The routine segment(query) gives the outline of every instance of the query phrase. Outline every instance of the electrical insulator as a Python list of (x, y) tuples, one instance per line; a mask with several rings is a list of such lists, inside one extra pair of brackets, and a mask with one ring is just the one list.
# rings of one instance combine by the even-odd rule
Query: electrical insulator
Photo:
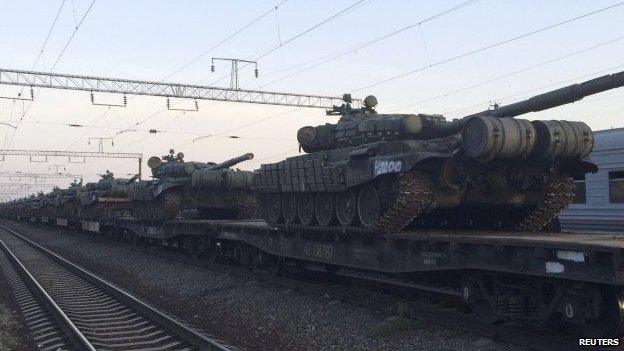
[(213, 72), (215, 72), (215, 68), (214, 64), (212, 65), (211, 66), (211, 72), (215, 73)]
[(123, 105), (126, 106), (127, 106), (127, 97), (124, 93), (123, 98)]
[(158, 133), (157, 132), (157, 130), (155, 129), (151, 129), (150, 128), (149, 133), (154, 134)]
[(166, 103), (167, 109), (170, 109), (170, 100), (171, 99), (167, 98)]
[(258, 78), (259, 74), (257, 67), (254, 71), (255, 77), (256, 78)]
[(114, 141), (111, 141), (111, 146), (114, 146)]
[(92, 92), (91, 91), (90, 96), (91, 102), (94, 103), (94, 93)]
[(195, 102), (195, 108), (197, 112), (199, 108), (198, 109), (198, 104), (197, 100), (193, 101)]
[(34, 90), (31, 86), (30, 90), (31, 100), (34, 100)]

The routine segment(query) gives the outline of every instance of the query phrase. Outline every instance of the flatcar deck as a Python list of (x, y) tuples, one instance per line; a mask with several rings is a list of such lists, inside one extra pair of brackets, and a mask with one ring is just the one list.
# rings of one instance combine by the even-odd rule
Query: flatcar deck
[(580, 248), (584, 249), (589, 248), (593, 249), (616, 250), (624, 249), (624, 233), (570, 233), (562, 232), (558, 233), (552, 232), (529, 232), (507, 231), (502, 232), (488, 231), (417, 231), (386, 235), (389, 237), (398, 238), (409, 238), (418, 237), (419, 240), (444, 240), (460, 242), (481, 243), (495, 244), (501, 242), (521, 246), (538, 246), (558, 248), (566, 247), (571, 249), (576, 248)]
[(381, 235), (363, 234), (344, 234), (332, 232), (309, 231), (269, 227), (263, 221), (189, 220), (179, 220), (156, 224), (145, 223), (128, 218), (117, 220), (115, 228), (134, 233), (140, 237), (155, 240), (181, 240), (188, 238), (201, 242), (203, 247), (219, 242), (247, 244), (262, 252), (281, 257), (302, 260), (331, 267), (338, 267), (386, 273), (399, 274), (448, 270), (477, 270), (556, 278), (613, 285), (624, 285), (624, 236), (617, 234), (603, 234), (599, 235), (562, 233), (460, 231), (420, 231)]

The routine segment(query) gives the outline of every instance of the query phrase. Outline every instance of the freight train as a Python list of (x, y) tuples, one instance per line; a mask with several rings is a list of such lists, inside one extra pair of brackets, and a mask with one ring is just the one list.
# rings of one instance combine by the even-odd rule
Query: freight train
[[(499, 107), (449, 122), (439, 115), (382, 115), (375, 112), (376, 99), (368, 96), (362, 109), (351, 109), (348, 94), (343, 105), (328, 111), (328, 115), (340, 115), (339, 123), (299, 129), (298, 140), (306, 154), (263, 166), (254, 172), (231, 170), (230, 166), (253, 156), (244, 155), (220, 164), (185, 162), (181, 154), (149, 159), (154, 181), (128, 179), (89, 189), (103, 201), (81, 203), (86, 186), (76, 182), (70, 188), (1, 204), (0, 212), (4, 217), (79, 229), (138, 244), (172, 244), (194, 255), (215, 261), (227, 259), (250, 268), (268, 268), (277, 273), (289, 267), (321, 269), (330, 274), (342, 274), (418, 285), (422, 289), (461, 295), (474, 314), (488, 322), (511, 320), (540, 325), (558, 320), (588, 336), (624, 336), (624, 236), (620, 233), (602, 236), (558, 232), (556, 216), (574, 200), (574, 179), (596, 171), (596, 165), (586, 158), (593, 146), (593, 134), (585, 123), (565, 121), (531, 121), (512, 118), (531, 111), (539, 111), (579, 100), (585, 96), (624, 85), (624, 71), (546, 93), (518, 103)], [(104, 211), (82, 209), (85, 203), (108, 208)], [(203, 197), (227, 197), (227, 201), (202, 202)], [(245, 211), (249, 204), (260, 211)]]

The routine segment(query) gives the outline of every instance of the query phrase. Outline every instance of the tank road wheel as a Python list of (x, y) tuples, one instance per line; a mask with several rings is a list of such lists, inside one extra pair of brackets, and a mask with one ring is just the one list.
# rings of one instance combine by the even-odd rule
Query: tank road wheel
[(281, 223), (282, 218), (282, 210), (280, 194), (278, 193), (273, 193), (265, 195), (264, 200), (263, 212), (265, 215), (265, 219), (269, 225), (273, 225)]
[(337, 194), (335, 198), (335, 203), (336, 217), (339, 223), (343, 226), (350, 226), (353, 224), (357, 214), (357, 196), (355, 192), (351, 191), (346, 191)]
[(303, 193), (297, 197), (297, 211), (299, 220), (302, 225), (312, 225), (314, 221), (315, 217), (314, 204), (314, 195), (307, 193)]
[(331, 225), (334, 221), (335, 216), (334, 203), (332, 195), (323, 192), (317, 194), (315, 199), (314, 206), (315, 217), (317, 222), (320, 226), (327, 226)]
[(291, 224), (297, 222), (298, 217), (297, 216), (297, 204), (295, 194), (290, 193), (282, 195), (281, 204), (283, 217), (286, 224)]
[(359, 219), (362, 226), (368, 228), (375, 226), (380, 218), (381, 210), (381, 205), (379, 196), (377, 191), (372, 184), (368, 184), (360, 189), (357, 202), (357, 210)]

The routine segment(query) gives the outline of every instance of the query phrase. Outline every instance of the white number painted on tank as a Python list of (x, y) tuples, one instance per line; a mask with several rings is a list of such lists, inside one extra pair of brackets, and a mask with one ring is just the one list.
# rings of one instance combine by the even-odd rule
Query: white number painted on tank
[(374, 175), (376, 176), (381, 174), (392, 173), (400, 172), (402, 169), (402, 161), (398, 160), (397, 161), (387, 160), (376, 160), (374, 164)]

